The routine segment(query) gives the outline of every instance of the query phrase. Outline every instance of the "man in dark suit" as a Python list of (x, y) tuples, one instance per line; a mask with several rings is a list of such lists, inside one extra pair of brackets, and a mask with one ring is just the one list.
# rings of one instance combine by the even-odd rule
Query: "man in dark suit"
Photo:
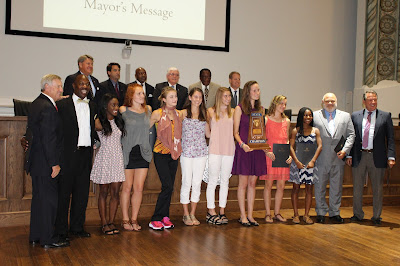
[(171, 87), (175, 89), (176, 89), (177, 93), (178, 100), (176, 109), (180, 110), (184, 108), (183, 107), (185, 103), (188, 96), (188, 89), (182, 85), (178, 84), (179, 80), (179, 71), (176, 67), (172, 67), (168, 69), (166, 77), (167, 78), (167, 82), (158, 83), (155, 88), (153, 96), (153, 101), (152, 106), (153, 110), (160, 108), (160, 102), (158, 98), (161, 94), (162, 90), (167, 87)]
[(64, 239), (68, 237), (68, 213), (70, 202), (71, 193), (72, 195), (70, 211), (70, 233), (82, 237), (88, 237), (91, 235), (84, 230), (85, 215), (88, 199), (90, 179), (90, 174), (92, 163), (92, 157), (94, 138), (95, 135), (94, 120), (96, 112), (96, 106), (94, 102), (88, 100), (87, 96), (90, 89), (90, 83), (88, 79), (85, 75), (80, 74), (76, 78), (73, 84), (74, 92), (72, 96), (62, 100), (57, 103), (63, 126), (64, 140), (64, 167), (59, 182), (59, 200), (56, 224), (56, 232)]
[[(123, 105), (126, 91), (127, 87), (127, 85), (121, 82), (119, 82), (120, 76), (120, 65), (117, 63), (109, 63), (106, 68), (109, 79), (99, 84), (101, 88), (100, 93), (104, 94), (106, 93), (110, 93), (116, 96), (118, 100), (120, 105)], [(101, 97), (103, 96), (102, 94)]]
[(240, 79), (240, 73), (236, 72), (237, 71), (233, 71), (229, 74), (229, 78), (230, 88), (232, 95), (231, 103), (231, 107), (234, 108), (241, 102), (242, 98), (242, 90), (240, 87), (241, 82)]
[(364, 217), (364, 213), (362, 209), (364, 184), (367, 172), (371, 181), (373, 193), (373, 213), (372, 222), (376, 225), (381, 224), (381, 218), (383, 195), (383, 179), (386, 167), (392, 168), (395, 164), (395, 156), (396, 158), (395, 147), (393, 125), (390, 113), (377, 109), (377, 93), (372, 90), (368, 90), (363, 95), (363, 102), (365, 109), (353, 113), (351, 117), (355, 128), (356, 139), (350, 155), (346, 160), (347, 165), (352, 166), (353, 180), (353, 211), (354, 215), (350, 221), (361, 221)]
[[(146, 96), (146, 104), (150, 106), (153, 106), (153, 99), (154, 87), (147, 83), (147, 74), (145, 69), (141, 67), (140, 67), (136, 69), (135, 74), (135, 76), (136, 80), (131, 84), (137, 83), (141, 85), (142, 85), (143, 88)], [(158, 99), (154, 100), (157, 101), (157, 100)]]
[(60, 170), (62, 151), (62, 131), (60, 119), (55, 102), (61, 98), (63, 90), (61, 79), (58, 75), (49, 74), (44, 76), (41, 81), (41, 93), (32, 103), (28, 117), (28, 131), (32, 134), (29, 137), (29, 146), (26, 167), (27, 172), (31, 174), (32, 180), (32, 196), (31, 211), (30, 234), (29, 239), (30, 243), (34, 245), (39, 243), (46, 248), (64, 247), (70, 244), (66, 241), (60, 241), (58, 237), (54, 233), (54, 228), (57, 212), (58, 190), (58, 175)]
[(78, 75), (82, 74), (87, 76), (89, 80), (91, 89), (88, 94), (88, 99), (93, 100), (98, 104), (100, 102), (101, 98), (104, 93), (101, 89), (98, 79), (92, 76), (93, 70), (93, 62), (94, 60), (92, 56), (88, 55), (83, 55), (78, 58), (78, 66), (79, 70), (75, 73), (70, 75), (65, 79), (64, 88), (64, 95), (72, 95), (74, 91), (73, 84), (75, 80)]

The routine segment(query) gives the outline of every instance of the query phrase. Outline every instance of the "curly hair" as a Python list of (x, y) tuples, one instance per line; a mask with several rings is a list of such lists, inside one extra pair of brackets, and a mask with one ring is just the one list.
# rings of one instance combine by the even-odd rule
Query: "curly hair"
[[(109, 93), (106, 93), (102, 98), (100, 104), (99, 112), (98, 113), (98, 117), (102, 126), (103, 130), (102, 130), (104, 135), (106, 136), (110, 136), (112, 132), (111, 124), (110, 123), (107, 117), (107, 108), (110, 101), (115, 98), (118, 102), (118, 100), (115, 96)], [(114, 119), (115, 122), (117, 126), (125, 136), (125, 124), (120, 113), (118, 112)]]

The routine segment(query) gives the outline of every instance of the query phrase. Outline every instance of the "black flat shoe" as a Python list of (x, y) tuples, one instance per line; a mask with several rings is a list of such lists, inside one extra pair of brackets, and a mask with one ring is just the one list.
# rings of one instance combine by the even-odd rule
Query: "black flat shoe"
[(57, 243), (52, 243), (43, 245), (41, 246), (45, 249), (52, 248), (57, 248), (66, 247), (70, 245), (69, 242), (55, 242)]
[(344, 223), (344, 219), (339, 215), (335, 215), (337, 216), (330, 216), (329, 218), (331, 222), (338, 223)]
[(251, 223), (249, 222), (242, 222), (241, 218), (240, 220), (239, 218), (238, 221), (242, 226), (249, 227), (251, 226)]
[(90, 237), (91, 235), (91, 234), (83, 230), (78, 232), (72, 231), (70, 231), (71, 234), (75, 236), (82, 237)]
[(253, 222), (251, 221), (247, 218), (251, 226), (259, 226), (259, 223), (256, 221)]
[(352, 222), (360, 222), (363, 220), (361, 219), (360, 219), (356, 216), (355, 215), (351, 217), (350, 220)]
[(317, 215), (316, 220), (317, 223), (324, 223), (325, 221), (325, 216), (319, 215)]

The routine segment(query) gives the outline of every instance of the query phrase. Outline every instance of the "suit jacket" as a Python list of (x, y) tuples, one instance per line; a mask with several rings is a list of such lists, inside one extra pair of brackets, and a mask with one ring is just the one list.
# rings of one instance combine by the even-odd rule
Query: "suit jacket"
[[(215, 103), (215, 98), (217, 90), (221, 87), (220, 85), (212, 82), (211, 81), (208, 87), (209, 87), (208, 99), (207, 97), (206, 102), (206, 108), (213, 107)], [(196, 87), (202, 89), (202, 85), (201, 81), (198, 82), (193, 84), (189, 86), (189, 92), (194, 88)]]
[[(62, 126), (64, 135), (64, 139), (63, 143), (64, 147), (64, 156), (63, 173), (71, 173), (73, 170), (72, 159), (77, 148), (78, 144), (79, 129), (77, 119), (75, 107), (72, 97), (68, 97), (70, 98), (63, 99), (57, 102), (58, 112), (61, 118)], [(91, 138), (91, 146), (93, 146), (96, 135), (95, 126), (96, 104), (92, 101), (89, 102), (90, 116)], [(90, 161), (90, 166), (92, 163)], [(93, 152), (93, 149), (90, 150)]]
[[(110, 79), (106, 80), (101, 83), (100, 84), (101, 89), (98, 92), (102, 93), (102, 96), (107, 93), (110, 93), (118, 98), (119, 104), (120, 106), (123, 105), (126, 92), (127, 88), (127, 85), (121, 82), (118, 82), (119, 91), (119, 95), (117, 95), (117, 93)], [(98, 106), (100, 106), (99, 103)]]
[[(376, 168), (386, 168), (387, 164), (388, 157), (396, 157), (394, 137), (393, 124), (391, 117), (391, 113), (385, 112), (378, 109), (376, 111), (376, 117), (373, 141), (373, 156), (374, 164)], [(352, 149), (350, 154), (352, 157), (352, 166), (357, 167), (360, 162), (362, 154), (361, 150), (362, 148), (362, 123), (365, 110), (366, 109), (354, 112), (351, 116), (354, 125), (355, 131), (355, 141)]]
[[(243, 94), (243, 89), (239, 88), (239, 100), (237, 104), (240, 104), (242, 100)], [(231, 107), (234, 108), (236, 107), (233, 96), (232, 91), (231, 93), (232, 97), (231, 102)], [(230, 89), (231, 91), (231, 87), (227, 87)]]
[(323, 166), (338, 165), (344, 165), (344, 161), (337, 158), (336, 152), (334, 150), (343, 135), (345, 139), (345, 143), (342, 150), (346, 152), (349, 155), (354, 142), (355, 136), (353, 124), (351, 120), (350, 114), (344, 111), (336, 110), (336, 115), (334, 121), (335, 127), (335, 131), (333, 136), (330, 134), (327, 120), (324, 109), (320, 109), (322, 110), (315, 111), (313, 116), (314, 126), (318, 128), (320, 131), (322, 142), (322, 151), (318, 158), (317, 162), (317, 166), (322, 169)]
[[(176, 109), (178, 110), (182, 110), (187, 98), (188, 94), (188, 89), (180, 84), (176, 84), (175, 86), (177, 91), (178, 100)], [(164, 88), (169, 86), (168, 82), (157, 83), (154, 91), (153, 96), (154, 102), (153, 100), (152, 106), (153, 110), (160, 108), (160, 103), (158, 99), (158, 98), (161, 94), (161, 93)]]
[(27, 132), (30, 132), (31, 137), (26, 136), (29, 143), (29, 149), (27, 154), (26, 171), (33, 176), (50, 176), (52, 172), (52, 167), (56, 165), (61, 165), (62, 157), (62, 143), (63, 137), (60, 117), (53, 103), (45, 95), (40, 94), (32, 103), (28, 117), (28, 123)]
[[(146, 82), (145, 81), (146, 97), (146, 104), (152, 107), (153, 107), (153, 102), (154, 96), (153, 98), (154, 92), (154, 87)], [(135, 81), (130, 84), (135, 84), (137, 83), (136, 79)], [(155, 101), (158, 101), (156, 98)]]
[[(104, 91), (100, 85), (98, 79), (93, 76), (91, 76), (92, 82), (96, 89), (96, 93), (94, 99), (93, 98), (92, 92), (89, 92), (88, 96), (88, 99), (93, 100), (96, 104), (98, 106), (103, 95), (105, 94)], [(74, 90), (73, 88), (73, 84), (76, 78), (79, 74), (83, 74), (79, 71), (75, 73), (70, 75), (65, 79), (64, 86), (64, 91), (63, 95), (65, 96), (68, 95), (72, 96)]]

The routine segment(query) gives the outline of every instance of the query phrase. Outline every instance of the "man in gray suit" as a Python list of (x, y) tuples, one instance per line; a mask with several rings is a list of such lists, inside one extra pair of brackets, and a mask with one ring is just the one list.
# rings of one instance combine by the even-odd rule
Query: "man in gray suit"
[[(355, 137), (353, 124), (349, 113), (342, 111), (336, 109), (337, 105), (337, 99), (334, 93), (326, 93), (322, 100), (322, 105), (323, 109), (314, 112), (314, 124), (320, 131), (322, 142), (322, 151), (316, 163), (317, 173), (319, 180), (315, 185), (316, 210), (318, 223), (324, 223), (326, 213), (329, 213), (330, 221), (338, 223), (343, 223), (344, 221), (340, 214), (339, 210), (341, 203), (343, 176), (345, 163), (343, 160), (348, 153), (349, 155), (353, 145)], [(325, 196), (326, 194), (326, 188), (328, 181), (330, 185), (329, 194), (329, 208), (326, 202)], [(344, 138), (344, 146), (336, 153), (335, 149), (338, 145), (342, 137)]]
[(190, 90), (196, 87), (202, 89), (203, 91), (205, 100), (206, 108), (213, 107), (215, 103), (215, 96), (218, 89), (221, 85), (211, 82), (211, 72), (208, 68), (203, 68), (200, 72), (200, 81), (189, 86), (189, 92), (191, 91)]
[(383, 179), (387, 165), (391, 168), (395, 165), (395, 159), (396, 155), (393, 128), (393, 124), (390, 113), (377, 109), (377, 93), (372, 90), (368, 90), (363, 95), (363, 102), (365, 109), (353, 113), (351, 117), (355, 128), (355, 142), (350, 154), (346, 160), (347, 165), (352, 166), (353, 180), (353, 211), (354, 215), (350, 221), (361, 221), (364, 217), (364, 213), (362, 209), (363, 197), (363, 191), (367, 172), (372, 185), (373, 195), (373, 215), (372, 219), (373, 224), (377, 225), (381, 224), (381, 218), (383, 195)]

